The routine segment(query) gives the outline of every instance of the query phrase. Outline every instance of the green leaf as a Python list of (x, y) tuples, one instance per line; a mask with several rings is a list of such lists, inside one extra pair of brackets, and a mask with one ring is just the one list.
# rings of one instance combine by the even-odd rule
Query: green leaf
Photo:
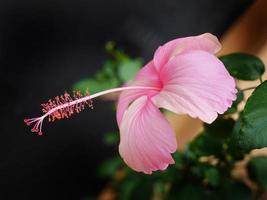
[(145, 178), (136, 174), (134, 177), (131, 177), (122, 182), (121, 185), (119, 193), (119, 199), (126, 200), (149, 199), (151, 199), (153, 192), (153, 183), (147, 178)]
[(202, 156), (208, 156), (212, 155), (220, 157), (221, 155), (222, 157), (223, 149), (223, 142), (224, 142), (221, 138), (215, 137), (205, 132), (203, 132), (194, 139), (189, 145), (189, 150), (195, 155), (199, 157)]
[(129, 179), (123, 182), (122, 183), (121, 188), (120, 186), (121, 191), (119, 192), (119, 196), (120, 198), (119, 199), (125, 200), (129, 200), (134, 189), (138, 184), (138, 183), (135, 179), (129, 180)]
[[(222, 172), (218, 170), (220, 169), (207, 163), (203, 163), (199, 162), (197, 163), (195, 163), (195, 165), (191, 167), (190, 172), (194, 178), (195, 179), (201, 182), (205, 181), (209, 186), (216, 187), (220, 184), (221, 179), (221, 175), (219, 174)], [(192, 180), (192, 177), (191, 178)]]
[(238, 104), (244, 99), (244, 95), (243, 91), (239, 90), (238, 89), (237, 98), (233, 103), (231, 107), (224, 113), (224, 115), (236, 113), (238, 111), (237, 108)]
[(231, 118), (226, 119), (219, 117), (211, 124), (205, 124), (204, 126), (205, 130), (207, 133), (208, 134), (215, 137), (226, 138), (232, 134), (235, 123), (235, 121)]
[(175, 165), (176, 169), (183, 169), (185, 164), (184, 156), (181, 152), (177, 151), (171, 155), (173, 155), (173, 157), (174, 161), (175, 159)]
[(113, 158), (115, 159), (110, 159), (103, 162), (101, 166), (100, 166), (98, 170), (98, 174), (102, 177), (110, 177), (114, 176), (118, 169), (119, 169), (123, 166), (123, 162), (122, 162), (121, 158)]
[(209, 184), (214, 187), (218, 186), (220, 182), (220, 174), (217, 168), (213, 167), (209, 168), (209, 169), (205, 171), (205, 176)]
[(248, 100), (246, 104), (242, 115), (240, 119), (240, 131), (235, 134), (235, 139), (240, 147), (246, 151), (249, 151), (256, 148), (262, 148), (267, 146), (267, 81), (266, 81), (257, 87)]
[(190, 183), (183, 183), (185, 184), (177, 185), (173, 185), (168, 199), (173, 200), (208, 200), (213, 199), (215, 198), (211, 198), (207, 192), (207, 191), (200, 187), (200, 185), (194, 185)]
[(265, 156), (259, 156), (252, 158), (249, 162), (247, 166), (249, 177), (254, 181), (259, 184), (262, 188), (267, 189), (267, 175), (266, 171), (267, 165), (267, 157)]
[(74, 90), (78, 90), (82, 92), (83, 94), (88, 89), (90, 92), (92, 94), (108, 89), (112, 88), (117, 87), (119, 83), (118, 82), (116, 79), (107, 80), (103, 81), (95, 80), (96, 79), (92, 79), (88, 78), (90, 79), (84, 79), (74, 84), (73, 88)]
[(116, 76), (115, 71), (115, 70), (117, 63), (115, 61), (111, 60), (108, 60), (104, 62), (102, 69), (103, 70), (99, 71), (105, 75), (105, 77), (111, 78), (111, 79), (115, 77)]
[[(240, 121), (235, 121), (231, 118), (223, 119), (225, 118), (219, 117), (211, 124), (205, 124), (204, 126), (206, 134), (210, 137), (206, 139), (205, 138), (205, 143), (210, 142), (216, 142), (212, 146), (211, 144), (204, 144), (202, 145), (202, 149), (206, 149), (206, 153), (213, 153), (213, 154), (229, 161), (238, 160), (242, 159), (244, 157), (245, 153), (240, 148), (237, 144), (236, 137), (233, 137), (234, 133), (235, 132), (239, 132), (240, 126)], [(215, 144), (214, 149), (211, 148)], [(208, 149), (212, 149), (211, 150), (208, 151)]]
[(244, 184), (240, 182), (231, 180), (226, 182), (225, 182), (223, 186), (224, 186), (221, 192), (221, 199), (234, 200), (251, 200), (253, 199), (253, 195), (250, 189)]
[(98, 197), (89, 196), (85, 196), (87, 197), (83, 197), (79, 200), (96, 200), (97, 198)]
[(105, 46), (105, 50), (108, 52), (110, 52), (114, 51), (115, 47), (115, 42), (113, 41), (110, 41), (106, 42)]
[(156, 181), (153, 185), (153, 191), (154, 195), (153, 193), (154, 198), (152, 199), (166, 199), (167, 191), (168, 187), (166, 187), (166, 183), (160, 180)]
[(224, 64), (231, 75), (236, 78), (242, 80), (255, 80), (259, 78), (263, 74), (265, 70), (264, 63), (257, 57), (252, 55), (241, 53), (234, 53), (232, 54), (226, 55), (219, 58)]
[(142, 60), (138, 59), (133, 59), (131, 60), (124, 61), (119, 65), (118, 70), (118, 74), (120, 78), (123, 82), (127, 82), (133, 79), (136, 74), (142, 65)]
[(241, 149), (238, 143), (239, 143), (239, 139), (240, 138), (236, 137), (239, 133), (241, 128), (241, 121), (242, 120), (238, 119), (235, 124), (233, 129), (233, 133), (229, 139), (227, 143), (227, 153), (230, 153), (227, 156), (228, 161), (238, 160), (242, 160), (244, 157), (246, 153), (243, 149)]
[(109, 145), (113, 145), (119, 142), (119, 133), (108, 132), (110, 133), (105, 133), (103, 140), (104, 144)]

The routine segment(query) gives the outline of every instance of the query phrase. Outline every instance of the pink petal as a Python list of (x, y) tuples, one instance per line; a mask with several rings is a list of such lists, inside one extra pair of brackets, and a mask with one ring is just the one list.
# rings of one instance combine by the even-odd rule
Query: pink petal
[(158, 72), (155, 67), (153, 61), (150, 61), (149, 63), (142, 68), (140, 70), (137, 74), (135, 78), (135, 80), (146, 80), (154, 82), (158, 82), (159, 80), (159, 76)]
[(177, 147), (176, 141), (175, 134), (170, 125), (156, 106), (152, 102), (149, 97), (143, 96), (134, 101), (129, 107), (125, 113), (122, 120), (120, 127), (120, 133), (121, 139), (119, 147), (119, 151), (121, 156), (127, 164), (130, 167), (139, 172), (143, 172), (149, 174), (156, 170), (162, 170), (166, 169), (168, 165), (174, 163), (171, 154), (175, 152)]
[[(135, 89), (137, 90), (133, 90), (123, 91), (120, 95), (117, 107), (117, 121), (118, 125), (120, 125), (123, 115), (125, 111), (128, 107), (131, 102), (141, 96), (152, 96), (159, 92), (153, 90), (149, 90)], [(158, 74), (154, 67), (153, 62), (150, 62), (145, 66), (141, 69), (135, 78), (135, 80), (130, 83), (127, 85), (142, 86), (161, 87), (162, 87), (162, 85), (159, 80)]]
[(218, 113), (223, 114), (236, 98), (235, 80), (231, 77), (221, 61), (213, 55), (204, 51), (188, 51), (187, 53), (179, 54), (169, 61), (161, 71), (161, 80), (163, 81), (164, 87), (162, 91), (157, 95), (153, 97), (153, 101), (157, 106), (165, 108), (180, 114), (188, 114), (192, 117), (198, 117), (203, 121), (209, 123), (213, 122), (217, 117)]
[(154, 56), (153, 60), (156, 67), (159, 70), (172, 58), (180, 53), (184, 53), (191, 50), (201, 50), (206, 51), (213, 54), (217, 52), (221, 49), (221, 45), (216, 36), (213, 35), (209, 33), (206, 33), (201, 35), (182, 38), (176, 39), (169, 42), (158, 48), (155, 53)]
[(142, 96), (146, 95), (147, 91), (145, 90), (135, 89), (137, 90), (133, 90), (123, 91), (120, 95), (119, 100), (117, 106), (117, 112), (116, 114), (118, 126), (120, 126), (123, 116), (130, 103), (136, 99)]

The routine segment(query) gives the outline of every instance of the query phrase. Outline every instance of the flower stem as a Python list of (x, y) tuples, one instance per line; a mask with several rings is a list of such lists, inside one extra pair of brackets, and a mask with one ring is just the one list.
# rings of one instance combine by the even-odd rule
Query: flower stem
[(249, 87), (241, 90), (242, 92), (243, 90), (243, 92), (248, 90), (252, 90), (256, 88), (256, 86), (252, 87)]
[(263, 80), (261, 76), (259, 77), (260, 83), (263, 83)]

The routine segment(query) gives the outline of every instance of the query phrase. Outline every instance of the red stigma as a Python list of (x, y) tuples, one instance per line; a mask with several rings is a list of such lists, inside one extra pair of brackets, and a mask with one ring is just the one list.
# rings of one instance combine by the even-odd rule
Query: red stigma
[[(70, 93), (65, 92), (64, 95), (58, 96), (55, 97), (54, 100), (49, 99), (47, 103), (41, 104), (43, 113), (47, 113), (53, 109), (61, 106), (62, 105), (67, 105), (63, 108), (60, 108), (49, 114), (48, 119), (49, 122), (51, 122), (65, 118), (69, 118), (71, 116), (75, 113), (78, 113), (85, 109), (86, 104), (89, 108), (93, 109), (92, 99), (86, 100), (88, 101), (78, 102), (77, 100), (81, 99), (83, 96), (80, 91), (73, 91), (73, 96), (71, 97)], [(87, 91), (86, 92), (85, 96), (88, 96), (91, 94)], [(70, 103), (77, 101), (77, 102), (76, 103), (71, 105)]]
[(86, 104), (89, 108), (93, 109), (93, 103), (91, 99), (89, 98), (82, 99), (82, 98), (91, 96), (90, 95), (90, 94), (87, 90), (84, 96), (83, 96), (80, 91), (73, 91), (72, 97), (69, 93), (65, 92), (62, 96), (56, 96), (53, 100), (49, 99), (47, 103), (45, 103), (41, 104), (44, 115), (38, 118), (24, 119), (24, 123), (29, 126), (33, 124), (34, 125), (31, 131), (37, 133), (38, 135), (42, 135), (42, 127), (43, 119), (48, 116), (48, 121), (51, 122), (65, 118), (69, 118), (71, 116), (75, 113), (78, 113), (85, 109)]

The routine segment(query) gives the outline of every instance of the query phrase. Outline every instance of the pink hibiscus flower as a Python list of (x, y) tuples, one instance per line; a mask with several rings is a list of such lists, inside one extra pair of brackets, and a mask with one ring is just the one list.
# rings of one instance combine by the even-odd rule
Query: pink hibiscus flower
[(232, 104), (236, 97), (237, 92), (234, 79), (228, 73), (223, 64), (214, 54), (220, 50), (221, 46), (216, 37), (208, 33), (202, 35), (177, 39), (170, 41), (157, 49), (152, 60), (140, 70), (133, 81), (129, 83), (124, 87), (107, 90), (93, 95), (88, 95), (84, 97), (79, 96), (72, 98), (67, 94), (59, 98), (61, 101), (55, 100), (43, 105), (45, 114), (41, 117), (24, 120), (28, 125), (35, 124), (31, 131), (41, 133), (43, 118), (48, 117), (52, 120), (68, 117), (75, 112), (80, 112), (84, 107), (85, 103), (90, 103), (91, 99), (112, 92), (122, 91), (119, 98), (117, 110), (117, 120), (120, 131), (120, 140), (119, 151), (121, 156), (128, 166), (137, 171), (149, 174), (157, 170), (163, 170), (167, 168), (169, 164), (173, 164), (174, 161), (171, 154), (175, 152), (177, 148), (176, 140), (174, 131), (164, 116), (160, 111), (159, 108), (167, 109), (178, 114), (187, 114), (194, 118), (198, 117), (203, 121), (207, 123), (211, 123), (217, 118), (218, 114), (224, 113)]

